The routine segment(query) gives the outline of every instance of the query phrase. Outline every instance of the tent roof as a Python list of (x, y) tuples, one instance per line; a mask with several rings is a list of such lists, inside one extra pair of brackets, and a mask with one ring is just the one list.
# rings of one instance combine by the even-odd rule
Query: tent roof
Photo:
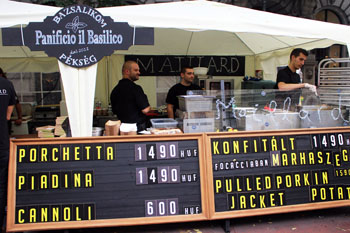
[[(294, 47), (301, 47), (308, 49), (326, 47), (336, 43), (346, 45), (350, 44), (350, 27), (346, 25), (335, 24), (276, 14), (215, 2), (199, 0), (200, 1), (187, 1), (140, 5), (98, 8), (96, 9), (105, 16), (111, 16), (115, 22), (128, 22), (131, 26), (142, 27), (155, 27), (155, 46), (133, 46), (127, 51), (115, 51), (120, 54), (187, 55), (258, 55), (262, 56), (280, 51), (284, 53)], [(1, 0), (0, 27), (4, 27), (43, 21), (45, 17), (53, 15), (61, 8), (16, 2), (6, 0)], [(40, 52), (32, 52), (25, 47), (19, 48), (5, 48), (0, 45), (1, 56), (11, 57), (46, 56)]]
[(1, 11), (0, 16), (0, 28), (23, 24), (27, 24), (30, 22), (41, 22), (48, 16), (53, 15), (62, 8), (56, 7), (48, 6), (28, 3), (18, 2), (7, 0), (0, 0), (0, 7)]
[[(96, 9), (104, 15), (109, 15), (116, 21), (123, 21), (127, 22), (131, 25), (139, 26), (163, 28), (176, 28), (195, 31), (202, 30), (214, 30), (231, 32), (250, 33), (260, 33), (268, 35), (316, 38), (330, 38), (334, 40), (342, 41), (346, 36), (336, 30), (348, 30), (349, 36), (350, 32), (348, 26), (283, 15), (260, 11), (242, 7), (210, 1), (200, 0), (196, 1), (188, 1), (152, 4), (114, 7), (100, 8)], [(335, 34), (328, 35), (330, 30)]]
[[(346, 25), (335, 24), (276, 14), (225, 4), (209, 1), (187, 1), (156, 4), (101, 8), (97, 9), (104, 15), (109, 15), (116, 21), (124, 21), (134, 26), (152, 27), (156, 28), (156, 47), (157, 45), (157, 33), (168, 42), (169, 51), (163, 51), (163, 53), (178, 54), (176, 51), (171, 51), (171, 44), (177, 44), (179, 40), (185, 40), (189, 46), (181, 54), (211, 54), (215, 53), (222, 54), (247, 55), (255, 55), (298, 46), (309, 49), (321, 47), (326, 47), (336, 43), (345, 45), (350, 44), (350, 27)], [(213, 51), (203, 52), (207, 48), (214, 47)], [(186, 30), (181, 32), (168, 29), (179, 29)], [(154, 47), (149, 50), (155, 51)], [(131, 52), (141, 52), (131, 50)], [(184, 32), (189, 31), (194, 33)]]
[[(53, 15), (58, 12), (62, 8), (28, 3), (18, 2), (7, 0), (0, 0), (0, 10), (1, 8), (0, 17), (0, 28), (9, 27), (17, 25), (26, 25), (32, 22), (41, 22), (48, 16)], [(2, 38), (0, 32), (0, 58), (29, 57), (48, 57), (44, 52), (33, 52), (28, 48), (24, 46), (12, 46), (6, 47), (2, 46)]]

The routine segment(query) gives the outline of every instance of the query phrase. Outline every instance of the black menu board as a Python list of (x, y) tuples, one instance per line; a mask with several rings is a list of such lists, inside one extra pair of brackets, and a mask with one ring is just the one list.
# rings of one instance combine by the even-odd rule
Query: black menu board
[(284, 134), (279, 132), (274, 135), (262, 133), (248, 136), (240, 136), (214, 137), (210, 138), (212, 159), (213, 185), (215, 212), (221, 212), (269, 208), (302, 204), (332, 201), (350, 200), (350, 133), (343, 132), (327, 133), (312, 133), (311, 129), (309, 134)]
[[(153, 217), (185, 215), (202, 215), (199, 155), (198, 135), (197, 138), (177, 140), (173, 138), (161, 140), (148, 139), (144, 137), (145, 141), (135, 141), (129, 140), (118, 142), (105, 142), (101, 141), (94, 143), (82, 140), (78, 143), (59, 143), (53, 144), (49, 142), (42, 144), (21, 144), (16, 146), (16, 162), (14, 224), (25, 224), (66, 222), (68, 229), (70, 222), (89, 220), (100, 220), (134, 218), (145, 218), (151, 222)], [(169, 218), (164, 222), (172, 222)]]

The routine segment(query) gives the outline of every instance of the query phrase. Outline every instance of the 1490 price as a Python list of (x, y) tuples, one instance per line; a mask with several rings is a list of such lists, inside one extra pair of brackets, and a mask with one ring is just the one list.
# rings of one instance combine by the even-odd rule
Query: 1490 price
[(136, 168), (136, 185), (155, 184), (163, 184), (180, 183), (180, 166), (163, 166), (159, 167), (151, 168), (144, 167), (140, 168)]
[(314, 149), (323, 148), (337, 148), (337, 147), (345, 145), (344, 138), (343, 134), (341, 133), (335, 134), (321, 134), (311, 135), (311, 140), (312, 146)]
[(179, 158), (178, 149), (178, 143), (176, 142), (167, 142), (165, 143), (143, 144), (136, 144), (135, 147), (135, 161), (144, 161), (155, 160), (170, 159), (174, 159)]

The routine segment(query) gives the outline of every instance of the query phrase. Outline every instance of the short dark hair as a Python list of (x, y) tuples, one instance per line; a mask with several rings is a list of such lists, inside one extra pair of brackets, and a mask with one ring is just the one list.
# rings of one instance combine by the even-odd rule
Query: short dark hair
[(193, 69), (193, 67), (191, 66), (183, 66), (181, 69), (181, 73), (185, 74), (187, 69)]
[(308, 56), (308, 52), (304, 49), (300, 48), (296, 48), (294, 49), (293, 49), (290, 55), (290, 60), (292, 57), (292, 56), (297, 57), (301, 54), (299, 53), (305, 54), (303, 55)]
[(0, 69), (0, 77), (8, 78), (6, 76), (6, 72), (5, 74), (1, 68)]

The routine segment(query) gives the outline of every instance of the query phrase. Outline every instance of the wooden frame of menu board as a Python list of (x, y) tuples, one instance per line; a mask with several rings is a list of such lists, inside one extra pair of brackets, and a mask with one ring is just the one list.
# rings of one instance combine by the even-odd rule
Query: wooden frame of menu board
[(259, 131), (224, 133), (208, 133), (205, 139), (208, 169), (209, 213), (210, 219), (222, 219), (271, 214), (330, 208), (350, 205), (350, 127), (342, 128), (303, 129), (270, 131)]
[(10, 146), (7, 229), (9, 231), (17, 231), (121, 226), (196, 221), (208, 219), (207, 193), (203, 134), (183, 134), (179, 135), (164, 135), (105, 137), (71, 138), (39, 139), (16, 139), (11, 141)]

